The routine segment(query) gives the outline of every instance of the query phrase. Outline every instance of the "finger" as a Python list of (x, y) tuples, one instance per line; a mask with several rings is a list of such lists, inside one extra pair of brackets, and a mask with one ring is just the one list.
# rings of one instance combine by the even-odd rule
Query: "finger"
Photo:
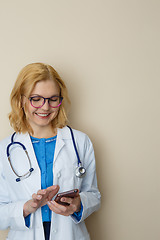
[(48, 194), (48, 199), (49, 201), (53, 199), (52, 198), (58, 193), (58, 189), (57, 191), (53, 191)]
[(54, 201), (51, 201), (47, 202), (47, 203), (50, 208), (50, 209), (59, 214), (62, 213), (66, 212), (67, 208), (66, 206), (59, 204)]
[(57, 185), (53, 186), (47, 188), (48, 196), (48, 201), (51, 201), (53, 197), (57, 194), (59, 190), (59, 186)]
[(75, 197), (79, 196), (79, 190), (78, 190), (75, 196)]
[(73, 213), (77, 211), (80, 211), (81, 205), (81, 203), (80, 196), (72, 198), (64, 198), (64, 197), (60, 200), (63, 202), (69, 203), (70, 208), (68, 208), (69, 211)]
[(48, 193), (49, 192), (55, 192), (55, 195), (59, 190), (59, 186), (58, 185), (55, 185), (51, 186), (46, 189)]
[(32, 199), (35, 200), (41, 200), (42, 199), (42, 195), (39, 195), (34, 193), (32, 196)]
[(62, 197), (60, 201), (65, 202), (71, 204), (75, 202), (75, 200), (76, 202), (78, 198), (80, 202), (80, 196), (78, 192), (77, 196), (76, 196), (73, 198), (66, 197)]
[(56, 204), (53, 203), (53, 201), (48, 201), (47, 204), (51, 211), (55, 212), (56, 214), (60, 214), (61, 213), (61, 209), (60, 211), (59, 207), (57, 207), (58, 205), (58, 203), (56, 207)]
[(38, 190), (37, 194), (40, 195), (45, 195), (46, 193), (46, 189), (41, 189), (39, 190)]
[(73, 198), (71, 198), (65, 197), (67, 198), (63, 197), (59, 200), (62, 202), (69, 203), (67, 204), (72, 204), (73, 202)]
[(68, 216), (74, 213), (75, 212), (72, 205), (72, 208), (71, 205), (67, 206), (62, 205), (57, 203), (54, 201), (50, 201), (49, 204), (50, 202), (49, 208), (57, 214), (63, 215), (64, 216)]

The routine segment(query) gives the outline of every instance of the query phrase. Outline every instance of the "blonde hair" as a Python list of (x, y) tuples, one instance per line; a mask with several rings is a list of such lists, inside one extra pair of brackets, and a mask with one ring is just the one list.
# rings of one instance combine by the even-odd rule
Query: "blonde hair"
[(27, 97), (29, 97), (34, 88), (36, 84), (37, 83), (41, 81), (51, 80), (55, 81), (58, 85), (60, 89), (60, 94), (63, 98), (62, 104), (60, 106), (59, 111), (55, 119), (52, 120), (52, 125), (53, 129), (59, 127), (57, 128), (62, 128), (66, 125), (68, 120), (67, 117), (67, 112), (70, 101), (68, 96), (68, 92), (65, 84), (59, 75), (53, 67), (49, 65), (41, 63), (33, 63), (24, 67), (20, 72), (18, 76), (10, 96), (10, 101), (12, 110), (9, 116), (10, 123), (16, 132), (23, 133), (30, 132), (28, 133), (33, 133), (33, 131), (26, 118), (25, 112), (24, 111), (22, 107), (22, 96), (24, 95)]

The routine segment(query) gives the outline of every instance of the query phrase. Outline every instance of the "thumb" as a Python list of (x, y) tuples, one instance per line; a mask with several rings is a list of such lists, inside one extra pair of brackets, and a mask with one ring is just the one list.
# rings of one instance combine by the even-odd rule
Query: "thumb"
[(57, 194), (59, 190), (59, 186), (58, 185), (54, 185), (54, 186), (49, 187), (49, 190), (48, 188), (46, 189), (50, 191), (49, 192), (48, 199), (50, 200)]

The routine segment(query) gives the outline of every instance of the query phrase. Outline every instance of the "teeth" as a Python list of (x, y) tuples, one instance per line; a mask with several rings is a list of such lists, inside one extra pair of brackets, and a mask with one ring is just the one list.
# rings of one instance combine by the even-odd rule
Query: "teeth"
[(49, 115), (50, 114), (43, 114), (39, 113), (39, 115), (37, 112), (38, 117), (39, 116), (45, 117)]

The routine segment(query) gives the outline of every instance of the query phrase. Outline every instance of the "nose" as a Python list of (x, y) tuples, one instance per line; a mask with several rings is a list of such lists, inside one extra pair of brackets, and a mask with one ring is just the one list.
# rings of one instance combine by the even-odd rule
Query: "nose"
[(46, 110), (47, 110), (51, 107), (49, 105), (49, 101), (50, 100), (46, 99), (44, 104), (41, 108), (41, 109)]

